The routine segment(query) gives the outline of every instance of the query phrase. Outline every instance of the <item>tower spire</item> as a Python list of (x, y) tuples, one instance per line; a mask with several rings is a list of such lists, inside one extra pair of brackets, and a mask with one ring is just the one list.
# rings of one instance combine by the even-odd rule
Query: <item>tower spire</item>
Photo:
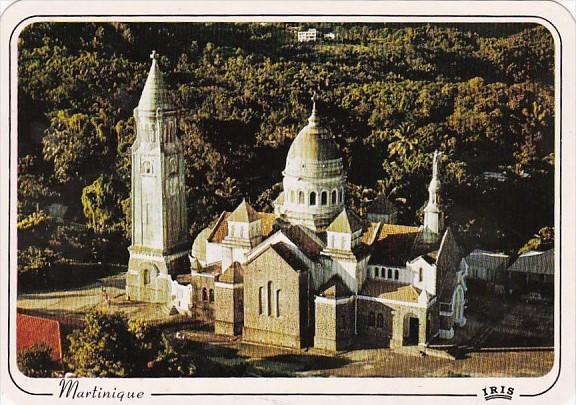
[(167, 88), (165, 84), (163, 76), (159, 66), (159, 55), (154, 49), (149, 56), (152, 62), (137, 109), (144, 111), (151, 111), (155, 112), (159, 109), (163, 111), (170, 111), (175, 109), (175, 108), (169, 97)]
[(319, 119), (317, 113), (316, 105), (317, 97), (317, 93), (315, 90), (311, 98), (312, 102), (312, 112), (308, 120), (310, 124), (314, 125), (318, 123)]

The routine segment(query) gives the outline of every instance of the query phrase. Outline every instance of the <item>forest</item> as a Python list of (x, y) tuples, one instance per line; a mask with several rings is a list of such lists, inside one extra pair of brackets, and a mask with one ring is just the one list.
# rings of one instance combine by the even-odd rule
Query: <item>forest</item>
[[(186, 161), (186, 187), (191, 238), (215, 219), (222, 210), (231, 210), (245, 197), (259, 210), (272, 211), (271, 203), (281, 190), (282, 173), (288, 148), (310, 113), (310, 95), (317, 90), (324, 124), (330, 129), (344, 158), (348, 176), (347, 201), (361, 213), (378, 193), (385, 193), (400, 209), (399, 223), (419, 225), (426, 200), (433, 150), (441, 151), (442, 196), (448, 222), (466, 251), (477, 247), (512, 253), (551, 245), (554, 237), (555, 115), (554, 39), (545, 28), (536, 24), (495, 24), (169, 23), (33, 23), (18, 38), (18, 266), (21, 279), (45, 277), (71, 263), (127, 263), (130, 229), (130, 147), (135, 137), (133, 110), (138, 102), (150, 64), (149, 53), (154, 49), (161, 55), (160, 64), (179, 110), (179, 128)], [(324, 33), (333, 32), (337, 38), (299, 44), (294, 30), (313, 27)]]

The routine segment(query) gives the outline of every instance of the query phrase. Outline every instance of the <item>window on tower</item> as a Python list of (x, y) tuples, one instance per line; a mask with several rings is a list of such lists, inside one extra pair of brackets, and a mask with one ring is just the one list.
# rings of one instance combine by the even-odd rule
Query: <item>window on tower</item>
[(316, 204), (316, 194), (315, 192), (311, 192), (310, 194), (309, 203), (310, 206), (315, 206)]
[(305, 196), (303, 191), (300, 191), (299, 194), (299, 204), (304, 205), (305, 201)]
[(143, 161), (142, 163), (141, 170), (142, 174), (152, 174), (152, 166), (150, 161)]
[(328, 198), (328, 194), (327, 191), (323, 191), (321, 194), (321, 205), (325, 206), (326, 205), (327, 205)]
[(333, 190), (331, 194), (331, 202), (333, 205), (337, 203), (337, 191), (335, 190)]

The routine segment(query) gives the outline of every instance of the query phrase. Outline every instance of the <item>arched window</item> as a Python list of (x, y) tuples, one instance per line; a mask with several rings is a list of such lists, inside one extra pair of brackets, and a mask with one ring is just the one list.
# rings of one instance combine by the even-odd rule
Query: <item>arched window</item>
[(399, 270), (395, 270), (395, 280), (399, 280)]
[(267, 286), (267, 315), (270, 316), (272, 315), (272, 282), (270, 281), (268, 281)]
[(299, 204), (303, 205), (305, 202), (305, 196), (303, 191), (300, 191), (299, 194)]
[(331, 194), (331, 204), (335, 205), (337, 202), (337, 191), (335, 190), (333, 190)]
[(384, 320), (383, 315), (382, 313), (378, 313), (377, 318), (377, 322), (376, 326), (379, 328), (384, 328)]
[(146, 285), (150, 283), (150, 271), (147, 269), (145, 269), (143, 273), (144, 284)]
[(276, 290), (276, 317), (280, 317), (281, 313), (281, 290)]
[(391, 279), (392, 279), (393, 275), (392, 277), (392, 269), (388, 269), (388, 277), (386, 278)]
[(258, 311), (259, 315), (262, 315), (263, 311), (263, 287), (261, 287), (259, 288), (258, 305)]
[(208, 299), (207, 289), (205, 288), (203, 288), (202, 291), (202, 299), (203, 301), (207, 301)]
[(145, 174), (150, 174), (152, 173), (152, 169), (151, 164), (149, 161), (144, 161), (142, 165), (142, 172)]
[(343, 203), (344, 197), (343, 192), (344, 194), (343, 188), (341, 188), (339, 192), (339, 203)]
[(316, 194), (315, 192), (311, 192), (310, 194), (309, 201), (309, 205), (311, 206), (315, 206), (316, 204)]
[(215, 290), (211, 289), (209, 291), (209, 302), (212, 303), (214, 302), (214, 291)]
[(373, 327), (375, 326), (375, 314), (372, 310), (369, 314), (368, 322), (368, 326)]
[(419, 281), (422, 282), (423, 280), (423, 269), (421, 268), (419, 268)]
[(323, 191), (321, 194), (321, 205), (325, 206), (326, 205), (327, 205), (328, 198), (328, 194), (327, 191)]
[(296, 194), (294, 190), (290, 190), (290, 201), (291, 203), (295, 203), (296, 201)]

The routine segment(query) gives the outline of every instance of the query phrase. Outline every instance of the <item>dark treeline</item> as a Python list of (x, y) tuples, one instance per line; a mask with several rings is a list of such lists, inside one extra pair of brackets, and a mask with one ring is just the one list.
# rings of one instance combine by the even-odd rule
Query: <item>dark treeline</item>
[[(281, 187), (281, 174), (289, 144), (307, 120), (311, 92), (318, 89), (325, 122), (334, 135), (348, 167), (348, 202), (360, 211), (379, 192), (384, 192), (399, 205), (402, 223), (418, 224), (426, 198), (433, 150), (443, 151), (442, 171), (447, 218), (465, 246), (516, 251), (537, 233), (550, 237), (554, 214), (554, 43), (549, 31), (535, 24), (301, 24), (300, 28), (316, 27), (324, 33), (334, 32), (337, 39), (299, 44), (290, 28), (297, 24), (39, 23), (25, 29), (19, 39), (19, 121), (18, 198), (19, 256), (21, 270), (39, 270), (56, 261), (124, 261), (129, 240), (130, 147), (135, 135), (132, 115), (147, 76), (152, 48), (161, 54), (160, 63), (181, 113), (180, 130), (187, 161), (187, 187), (192, 235), (209, 224), (222, 209), (230, 210), (245, 196), (259, 209), (269, 210)], [(68, 207), (64, 222), (54, 220), (54, 202)]]

